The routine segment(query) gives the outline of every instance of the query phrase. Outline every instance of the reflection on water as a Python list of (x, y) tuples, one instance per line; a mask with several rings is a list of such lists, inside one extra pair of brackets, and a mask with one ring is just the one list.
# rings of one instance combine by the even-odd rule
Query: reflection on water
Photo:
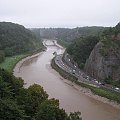
[[(55, 97), (53, 98), (59, 99), (60, 103), (60, 107), (64, 108), (67, 112), (80, 111), (81, 111), (83, 120), (120, 120), (120, 110), (117, 109), (111, 106), (96, 100), (85, 95), (77, 89), (75, 89), (72, 85), (68, 84), (66, 84), (63, 78), (56, 72), (52, 69), (51, 68), (50, 64), (51, 60), (54, 56), (53, 54), (55, 51), (60, 54), (61, 53), (63, 52), (63, 49), (56, 47), (49, 46), (51, 47), (47, 47), (47, 50), (37, 57), (31, 59), (24, 62), (22, 65), (19, 74), (17, 71), (17, 67), (18, 69), (21, 64), (22, 63), (18, 63), (15, 69), (15, 73), (14, 71), (15, 76), (22, 77), (25, 81), (25, 83), (27, 83), (25, 87), (27, 87), (35, 83), (39, 84), (44, 87), (44, 88), (47, 92), (48, 93), (50, 98)], [(49, 42), (51, 41), (46, 41)]]

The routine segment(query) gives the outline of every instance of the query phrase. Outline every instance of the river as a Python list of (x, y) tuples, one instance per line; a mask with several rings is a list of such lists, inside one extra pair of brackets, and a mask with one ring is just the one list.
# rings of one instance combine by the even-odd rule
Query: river
[(120, 110), (110, 105), (94, 99), (86, 95), (82, 92), (81, 92), (76, 89), (71, 85), (67, 84), (66, 83), (62, 77), (54, 70), (52, 69), (50, 65), (51, 61), (54, 56), (53, 54), (55, 51), (59, 54), (63, 53), (64, 51), (65, 50), (61, 48), (56, 46), (53, 46), (53, 42), (52, 42), (49, 40), (48, 40), (44, 43), (49, 46), (47, 46), (47, 50), (39, 54), (24, 59), (17, 64), (14, 70), (14, 75), (18, 77), (22, 77), (24, 80), (26, 84), (25, 83), (25, 87), (29, 87), (31, 85), (35, 83), (38, 84), (40, 84), (49, 95), (49, 98), (55, 97), (53, 98), (59, 99), (60, 103), (60, 107), (65, 109), (68, 113), (70, 112), (79, 111), (83, 114), (82, 115), (83, 120), (120, 120)]

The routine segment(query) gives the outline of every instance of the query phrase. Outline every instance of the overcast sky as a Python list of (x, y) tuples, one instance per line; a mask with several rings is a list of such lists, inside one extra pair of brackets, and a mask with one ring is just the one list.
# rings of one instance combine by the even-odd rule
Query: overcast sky
[(115, 26), (120, 20), (120, 0), (0, 0), (0, 21), (7, 21), (16, 23), (24, 25), (26, 27), (68, 27), (87, 26)]

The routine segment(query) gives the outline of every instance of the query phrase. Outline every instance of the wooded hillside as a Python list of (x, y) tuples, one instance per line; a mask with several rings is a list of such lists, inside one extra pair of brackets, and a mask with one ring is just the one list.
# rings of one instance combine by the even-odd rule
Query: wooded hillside
[(16, 24), (8, 22), (0, 22), (0, 63), (4, 58), (4, 56), (11, 56), (22, 53), (34, 51), (42, 47), (42, 44), (40, 42), (32, 32), (27, 29), (23, 26)]

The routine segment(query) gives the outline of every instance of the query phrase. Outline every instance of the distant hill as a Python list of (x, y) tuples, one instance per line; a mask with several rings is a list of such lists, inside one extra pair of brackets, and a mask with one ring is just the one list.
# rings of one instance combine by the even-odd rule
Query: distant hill
[(96, 34), (99, 35), (104, 29), (104, 27), (100, 27), (94, 26), (92, 27), (79, 27), (71, 29), (69, 28), (43, 28), (37, 29), (41, 32), (40, 33), (41, 38), (54, 39), (55, 39), (59, 42), (58, 43), (66, 47), (70, 45), (72, 42), (73, 41), (78, 38), (85, 36), (96, 35)]
[(4, 56), (10, 56), (22, 53), (34, 51), (42, 47), (42, 44), (41, 43), (32, 32), (24, 27), (24, 26), (8, 22), (0, 22), (0, 60), (2, 61)]
[(38, 28), (30, 28), (29, 30), (34, 33), (37, 39), (41, 40), (40, 31), (40, 29)]

